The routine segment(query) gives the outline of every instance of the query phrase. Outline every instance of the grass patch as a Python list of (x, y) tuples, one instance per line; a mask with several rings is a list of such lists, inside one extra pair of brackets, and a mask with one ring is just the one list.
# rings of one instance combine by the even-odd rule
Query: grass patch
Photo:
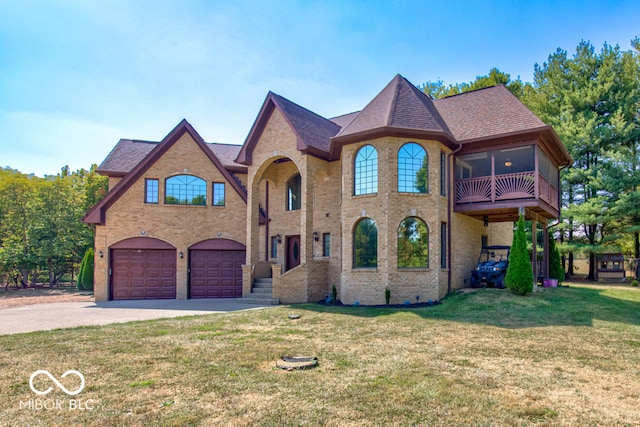
[[(636, 425), (640, 415), (640, 291), (634, 288), (574, 286), (547, 290), (522, 298), (505, 291), (486, 289), (447, 297), (440, 306), (417, 309), (335, 307), (306, 304), (293, 307), (302, 317), (294, 322), (288, 318), (291, 307), (61, 330), (0, 337), (0, 389), (4, 390), (0, 405), (0, 425), (240, 425), (281, 426), (315, 425), (346, 426), (427, 425), (431, 426)], [(93, 410), (21, 410), (19, 402), (37, 398), (28, 386), (30, 374), (44, 368), (58, 378), (68, 369), (77, 369), (86, 377), (86, 387), (76, 398), (94, 401)], [(287, 372), (275, 368), (275, 361), (281, 356), (316, 355), (320, 365), (312, 370)], [(39, 387), (54, 386), (54, 391), (45, 398), (70, 400), (44, 377)]]

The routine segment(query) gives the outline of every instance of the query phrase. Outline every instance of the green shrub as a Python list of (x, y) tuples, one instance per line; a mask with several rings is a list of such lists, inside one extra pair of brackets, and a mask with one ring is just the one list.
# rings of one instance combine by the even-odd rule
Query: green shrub
[(335, 285), (333, 285), (332, 288), (333, 305), (334, 304), (335, 304), (337, 300), (337, 290)]
[(525, 295), (529, 293), (533, 290), (533, 273), (526, 242), (526, 234), (524, 228), (524, 218), (520, 216), (514, 233), (507, 272), (505, 278), (505, 283), (512, 293), (519, 295)]
[(385, 288), (385, 298), (386, 304), (388, 307), (390, 300), (390, 296), (391, 292), (389, 288)]
[(558, 280), (558, 283), (562, 283), (565, 279), (565, 273), (563, 268), (559, 251), (556, 245), (555, 246), (555, 241), (550, 232), (549, 241), (549, 248), (548, 246), (549, 254), (549, 278), (553, 278)]
[(93, 290), (94, 280), (94, 252), (93, 248), (89, 248), (86, 252), (81, 263), (78, 279), (78, 289), (87, 290)]
[(638, 280), (634, 280), (631, 282), (631, 286), (637, 287), (638, 285)]

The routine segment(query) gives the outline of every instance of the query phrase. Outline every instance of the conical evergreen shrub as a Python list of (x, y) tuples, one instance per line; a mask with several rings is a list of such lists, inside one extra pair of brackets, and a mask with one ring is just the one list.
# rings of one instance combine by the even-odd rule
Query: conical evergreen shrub
[(552, 278), (557, 279), (559, 284), (565, 280), (565, 273), (563, 268), (559, 251), (556, 245), (555, 246), (555, 241), (550, 232), (549, 241), (549, 277)]
[(521, 214), (518, 221), (516, 230), (515, 230), (509, 259), (509, 263), (505, 279), (505, 285), (510, 289), (512, 293), (519, 295), (525, 295), (529, 293), (533, 290), (533, 273), (526, 242), (526, 235), (524, 227), (524, 220)]
[(78, 289), (87, 290), (93, 290), (94, 280), (94, 248), (90, 248), (86, 251), (81, 264), (78, 279)]

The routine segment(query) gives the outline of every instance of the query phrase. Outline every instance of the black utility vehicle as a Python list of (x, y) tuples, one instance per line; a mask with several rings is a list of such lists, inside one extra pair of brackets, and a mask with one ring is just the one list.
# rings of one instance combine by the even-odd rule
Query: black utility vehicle
[(482, 248), (481, 253), (476, 266), (471, 273), (471, 280), (470, 282), (472, 287), (478, 287), (482, 282), (486, 283), (488, 287), (504, 288), (504, 280), (507, 269), (510, 250), (510, 246), (487, 246)]

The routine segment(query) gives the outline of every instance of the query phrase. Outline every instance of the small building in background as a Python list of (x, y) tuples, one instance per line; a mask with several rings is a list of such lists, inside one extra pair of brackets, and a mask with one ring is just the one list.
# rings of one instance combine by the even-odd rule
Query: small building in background
[(622, 253), (604, 253), (596, 255), (596, 281), (619, 281), (623, 282), (625, 279), (624, 258)]

